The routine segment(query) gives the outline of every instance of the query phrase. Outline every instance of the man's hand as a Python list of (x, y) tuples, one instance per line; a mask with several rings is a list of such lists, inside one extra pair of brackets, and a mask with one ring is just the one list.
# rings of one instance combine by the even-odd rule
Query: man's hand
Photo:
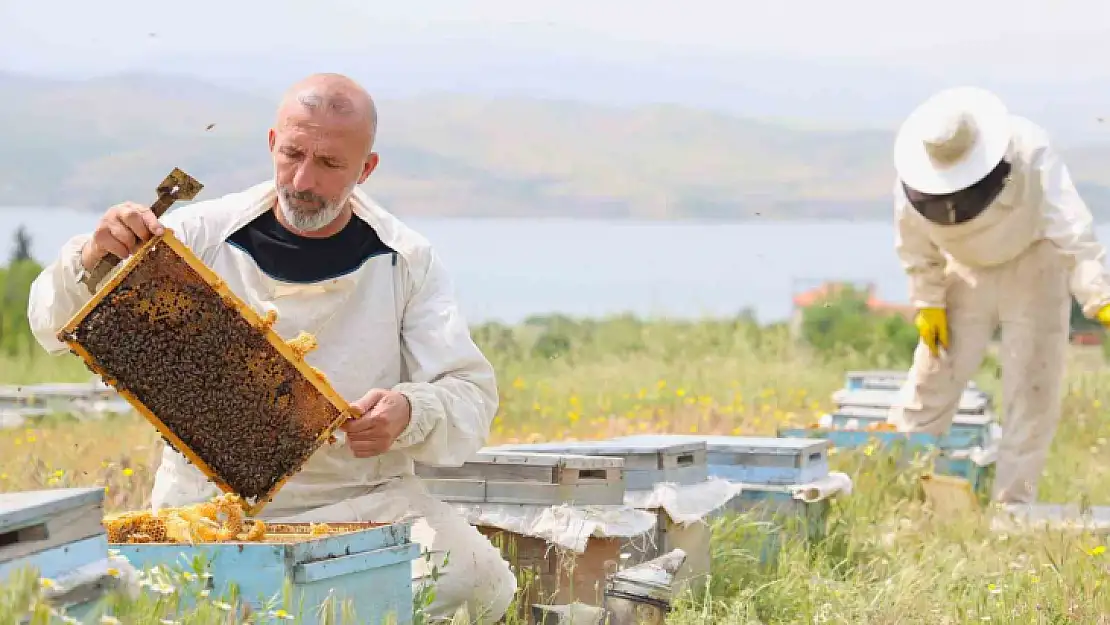
[(942, 308), (921, 308), (914, 319), (921, 339), (927, 346), (934, 357), (938, 356), (939, 348), (947, 350), (949, 346), (948, 325), (946, 310)]
[(125, 259), (137, 250), (147, 239), (163, 234), (163, 227), (154, 215), (150, 208), (133, 202), (127, 202), (110, 208), (99, 221), (91, 238), (82, 249), (81, 256), (82, 263), (86, 270), (91, 271), (96, 264), (109, 253), (121, 259)]
[(1100, 309), (1096, 314), (1096, 319), (1105, 327), (1110, 328), (1110, 304)]
[(411, 419), (411, 407), (407, 399), (403, 394), (393, 391), (381, 389), (373, 389), (351, 405), (362, 413), (361, 417), (345, 422), (341, 427), (355, 456), (361, 458), (376, 456), (389, 450), (395, 440), (407, 427)]

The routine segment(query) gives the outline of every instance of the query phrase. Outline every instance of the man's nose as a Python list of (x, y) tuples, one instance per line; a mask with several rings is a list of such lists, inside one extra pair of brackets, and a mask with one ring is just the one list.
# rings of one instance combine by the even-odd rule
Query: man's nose
[(297, 168), (292, 182), (294, 187), (297, 191), (302, 191), (311, 189), (314, 181), (314, 176), (309, 165), (303, 164)]

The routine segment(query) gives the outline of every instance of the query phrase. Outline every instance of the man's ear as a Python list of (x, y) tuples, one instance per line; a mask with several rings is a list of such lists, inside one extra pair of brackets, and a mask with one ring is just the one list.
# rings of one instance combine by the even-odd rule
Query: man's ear
[(376, 168), (379, 162), (379, 156), (376, 152), (372, 152), (368, 157), (365, 163), (360, 177), (357, 183), (361, 184), (365, 182), (366, 180)]
[(268, 132), (268, 139), (269, 149), (272, 154), (276, 143), (276, 133), (272, 127)]

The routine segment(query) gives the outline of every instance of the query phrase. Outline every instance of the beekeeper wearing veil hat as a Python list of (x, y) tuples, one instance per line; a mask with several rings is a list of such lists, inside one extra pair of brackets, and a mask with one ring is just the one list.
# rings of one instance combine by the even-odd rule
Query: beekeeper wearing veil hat
[(893, 409), (889, 420), (901, 430), (941, 434), (949, 428), (966, 384), (978, 369), (996, 329), (1001, 328), (1000, 362), (1003, 376), (1003, 434), (998, 450), (993, 499), (1001, 503), (1035, 502), (1037, 484), (1060, 417), (1061, 392), (1068, 343), (1071, 296), (1075, 296), (1085, 315), (1110, 326), (1110, 277), (1104, 264), (1105, 250), (1095, 237), (1092, 217), (1044, 129), (1010, 112), (1000, 99), (984, 89), (965, 87), (945, 90), (929, 98), (908, 116), (896, 136), (894, 155), (897, 178), (895, 189), (896, 251), (910, 280), (910, 294), (921, 339), (899, 405)]

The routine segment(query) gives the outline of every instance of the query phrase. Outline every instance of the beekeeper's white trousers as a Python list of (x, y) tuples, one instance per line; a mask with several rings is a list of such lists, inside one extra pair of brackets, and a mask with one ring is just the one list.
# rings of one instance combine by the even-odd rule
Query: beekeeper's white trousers
[(433, 566), (439, 567), (439, 577), (434, 583), (434, 600), (427, 609), (428, 618), (433, 621), (450, 619), (464, 604), (472, 623), (494, 623), (505, 614), (517, 589), (516, 579), (497, 548), (451, 506), (428, 495), (418, 477), (408, 476), (375, 488), (371, 492), (293, 516), (284, 516), (276, 520), (291, 522), (395, 522), (408, 515), (419, 515), (412, 528), (412, 540), (421, 544), (423, 553), (414, 563), (414, 593), (429, 582)]
[(946, 303), (950, 334), (948, 357), (934, 358), (926, 346), (919, 341), (901, 401), (892, 411), (889, 420), (901, 430), (943, 434), (949, 428), (966, 384), (980, 366), (996, 327), (1001, 327), (1000, 364), (1002, 368), (1002, 436), (998, 452), (992, 499), (1002, 503), (1028, 503), (1036, 500), (1036, 489), (1060, 418), (1063, 380), (1065, 371), (1071, 300), (1065, 261), (1049, 241), (1039, 241), (1010, 263), (987, 269), (970, 269), (950, 262), (946, 278)]

